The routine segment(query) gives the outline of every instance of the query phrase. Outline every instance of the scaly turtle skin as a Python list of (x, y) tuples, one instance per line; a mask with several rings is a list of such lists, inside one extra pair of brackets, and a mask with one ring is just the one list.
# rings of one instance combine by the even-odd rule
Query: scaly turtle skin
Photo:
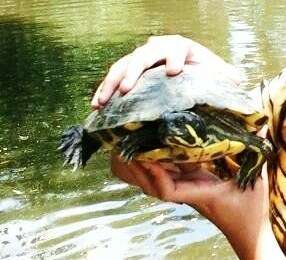
[(277, 153), (276, 165), (268, 165), (270, 200), (270, 218), (274, 233), (285, 255), (286, 255), (286, 67), (279, 75), (269, 82), (264, 82), (265, 87), (263, 91), (263, 101), (266, 112), (269, 117), (269, 121), (268, 124), (270, 137), (275, 146)]
[(270, 142), (257, 136), (253, 133), (267, 122), (267, 117), (260, 111), (256, 101), (251, 96), (251, 91), (240, 88), (230, 80), (220, 75), (215, 75), (207, 72), (198, 65), (187, 65), (182, 73), (174, 77), (166, 76), (165, 67), (161, 66), (147, 71), (141, 76), (136, 85), (129, 93), (123, 96), (116, 92), (104, 109), (90, 113), (83, 127), (79, 126), (70, 128), (64, 133), (60, 148), (65, 154), (66, 162), (71, 164), (76, 168), (81, 165), (85, 165), (91, 154), (101, 147), (107, 150), (117, 150), (126, 161), (133, 159), (142, 160), (156, 160), (160, 161), (173, 160), (177, 162), (198, 162), (213, 161), (218, 165), (222, 165), (221, 161), (225, 156), (239, 154), (238, 158), (241, 165), (237, 179), (240, 187), (245, 188), (249, 184), (254, 185), (256, 179), (260, 174), (263, 163), (272, 159), (272, 146)]

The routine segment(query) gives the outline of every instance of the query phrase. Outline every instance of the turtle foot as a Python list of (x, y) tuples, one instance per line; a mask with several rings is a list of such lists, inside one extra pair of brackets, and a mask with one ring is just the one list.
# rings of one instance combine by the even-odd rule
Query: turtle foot
[(64, 132), (62, 136), (60, 145), (57, 149), (62, 152), (65, 158), (64, 166), (68, 164), (73, 166), (73, 171), (77, 170), (81, 166), (85, 166), (87, 161), (91, 156), (95, 152), (100, 148), (101, 144), (100, 142), (93, 138), (91, 138), (83, 127), (79, 125), (75, 126), (72, 126)]
[(257, 172), (259, 173), (253, 173), (246, 175), (248, 176), (243, 176), (242, 174), (238, 174), (236, 180), (238, 184), (239, 188), (240, 188), (245, 191), (248, 186), (251, 186), (252, 189), (254, 189), (255, 184), (258, 177), (261, 176), (261, 171)]
[(125, 136), (118, 144), (119, 150), (121, 151), (120, 156), (125, 162), (131, 161), (135, 156), (136, 153), (140, 148), (136, 139), (132, 138), (132, 136)]
[(59, 145), (58, 150), (62, 152), (65, 158), (64, 165), (63, 163), (64, 166), (68, 164), (72, 165), (74, 171), (82, 165), (82, 147), (81, 142), (82, 144), (83, 133), (84, 129), (80, 126), (73, 126), (66, 130), (63, 134), (61, 138), (60, 147)]

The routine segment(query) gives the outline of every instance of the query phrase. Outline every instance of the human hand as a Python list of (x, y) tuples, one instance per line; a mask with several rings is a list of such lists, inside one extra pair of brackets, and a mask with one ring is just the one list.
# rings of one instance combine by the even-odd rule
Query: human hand
[(203, 65), (205, 70), (223, 74), (239, 84), (241, 80), (241, 76), (235, 67), (226, 62), (208, 49), (200, 44), (190, 39), (177, 35), (168, 35), (164, 36), (153, 36), (148, 39), (147, 43), (142, 46), (135, 49), (132, 53), (125, 56), (112, 65), (107, 75), (94, 96), (91, 103), (93, 110), (105, 105), (112, 95), (117, 89), (123, 94), (124, 94), (131, 90), (142, 73), (150, 67), (166, 63), (166, 73), (171, 76), (179, 74), (183, 70), (185, 63), (191, 63)]
[(283, 254), (278, 245), (272, 231), (269, 218), (268, 180), (266, 167), (263, 168), (262, 177), (257, 180), (254, 189), (248, 188), (244, 191), (238, 188), (237, 184), (234, 180), (224, 181), (220, 180), (216, 175), (198, 165), (183, 164), (179, 165), (168, 164), (167, 167), (158, 163), (140, 163), (134, 161), (128, 164), (122, 162), (118, 156), (113, 156), (111, 162), (111, 166), (113, 173), (126, 182), (140, 187), (146, 194), (157, 197), (162, 200), (180, 203), (185, 203), (195, 208), (203, 215), (214, 223), (224, 233), (238, 255), (242, 259), (284, 259)]

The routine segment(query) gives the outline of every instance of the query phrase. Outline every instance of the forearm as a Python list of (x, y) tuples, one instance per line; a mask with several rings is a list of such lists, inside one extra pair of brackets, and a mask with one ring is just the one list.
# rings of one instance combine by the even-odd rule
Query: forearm
[(235, 234), (231, 233), (230, 234), (226, 234), (227, 238), (240, 259), (245, 260), (270, 260), (268, 259), (277, 260), (282, 260), (286, 259), (277, 242), (273, 233), (270, 222), (268, 222), (254, 235), (246, 229), (238, 229)]

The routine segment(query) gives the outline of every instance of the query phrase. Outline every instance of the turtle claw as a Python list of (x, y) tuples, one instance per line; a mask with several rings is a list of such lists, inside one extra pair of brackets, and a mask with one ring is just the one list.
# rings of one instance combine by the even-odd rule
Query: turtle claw
[(132, 160), (134, 156), (135, 155), (131, 152), (126, 151), (122, 151), (120, 154), (120, 156), (123, 160), (124, 162), (128, 162)]
[(249, 186), (250, 185), (253, 190), (257, 179), (257, 178), (261, 176), (260, 171), (258, 172), (260, 173), (253, 173), (255, 172), (250, 173), (246, 176), (245, 176), (242, 174), (238, 174), (236, 180), (240, 189), (246, 190), (247, 186)]
[(83, 127), (78, 125), (69, 128), (63, 133), (60, 144), (58, 150), (62, 152), (64, 156), (65, 160), (63, 166), (70, 164), (73, 168), (73, 172), (81, 166), (85, 166), (86, 162), (90, 157), (92, 153), (98, 150), (101, 145), (102, 144), (93, 138), (89, 137), (86, 131)]
[(60, 145), (58, 148), (59, 152), (60, 151), (64, 154), (65, 160), (63, 165), (65, 166), (65, 165), (69, 164), (73, 166), (73, 170), (76, 170), (81, 164), (82, 166), (82, 148), (83, 128), (80, 126), (74, 126), (65, 131), (62, 137)]
[(80, 146), (76, 146), (78, 147), (73, 147), (68, 149), (68, 151), (65, 151), (65, 156), (66, 158), (63, 164), (63, 166), (66, 166), (68, 164), (73, 166), (73, 167), (72, 171), (76, 171), (81, 165), (85, 166), (84, 165), (82, 161), (82, 147)]
[(244, 178), (240, 175), (238, 175), (236, 179), (237, 182), (240, 189), (245, 190), (246, 190), (247, 186), (248, 186), (249, 180), (246, 178)]
[(135, 139), (130, 138), (130, 136), (125, 136), (118, 144), (118, 146), (121, 151), (120, 156), (125, 162), (131, 161), (134, 157), (136, 153), (139, 149), (139, 147), (134, 140)]

